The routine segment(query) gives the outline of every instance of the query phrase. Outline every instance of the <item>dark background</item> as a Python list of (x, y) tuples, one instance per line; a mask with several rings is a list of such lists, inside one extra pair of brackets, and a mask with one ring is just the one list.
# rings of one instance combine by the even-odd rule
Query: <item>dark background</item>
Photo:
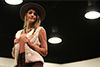
[[(13, 43), (14, 37), (17, 31), (23, 28), (23, 21), (20, 19), (19, 12), (20, 7), (25, 3), (30, 2), (36, 2), (42, 5), (46, 10), (46, 18), (41, 25), (42, 26), (46, 29), (47, 35), (48, 40), (49, 38), (50, 37), (52, 32), (52, 28), (56, 28), (57, 32), (62, 39), (63, 41), (62, 43), (54, 45), (47, 42), (48, 44), (48, 55), (43, 59), (47, 62), (63, 64), (61, 63), (68, 63), (78, 61), (100, 57), (100, 22), (100, 18), (99, 18), (95, 20), (89, 20), (84, 17), (84, 15), (88, 6), (88, 1), (86, 0), (61, 0), (49, 1), (42, 0), (42, 1), (24, 0), (25, 1), (21, 4), (16, 6), (9, 5), (4, 2), (4, 0), (0, 0), (0, 57), (3, 57), (12, 58), (11, 53), (12, 48), (14, 44)], [(96, 8), (98, 8), (99, 13), (100, 11), (100, 1), (97, 0), (95, 3)]]

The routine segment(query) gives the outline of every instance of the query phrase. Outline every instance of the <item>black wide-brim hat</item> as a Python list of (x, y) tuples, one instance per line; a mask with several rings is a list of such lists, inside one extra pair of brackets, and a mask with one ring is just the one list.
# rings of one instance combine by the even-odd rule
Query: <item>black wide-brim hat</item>
[(40, 5), (36, 3), (31, 2), (24, 4), (20, 9), (20, 16), (23, 21), (25, 16), (25, 15), (29, 9), (34, 9), (36, 12), (36, 14), (37, 12), (40, 17), (41, 21), (43, 21), (45, 19), (46, 13), (44, 8)]

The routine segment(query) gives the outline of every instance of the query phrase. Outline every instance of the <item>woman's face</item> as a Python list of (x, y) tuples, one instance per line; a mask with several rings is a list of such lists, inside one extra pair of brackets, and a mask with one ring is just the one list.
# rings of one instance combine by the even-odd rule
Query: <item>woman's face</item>
[(36, 19), (37, 18), (36, 13), (36, 11), (32, 9), (28, 10), (28, 11), (26, 15), (26, 19), (27, 19), (29, 23), (33, 23)]

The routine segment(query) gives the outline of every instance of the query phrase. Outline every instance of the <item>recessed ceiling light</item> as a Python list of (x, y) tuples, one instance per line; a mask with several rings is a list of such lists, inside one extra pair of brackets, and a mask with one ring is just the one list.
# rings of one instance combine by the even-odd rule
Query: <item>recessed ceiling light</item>
[(100, 17), (100, 13), (96, 11), (90, 11), (85, 14), (85, 18), (90, 19), (96, 19)]
[(49, 43), (53, 44), (57, 44), (62, 42), (62, 39), (58, 37), (51, 37), (53, 38), (49, 38), (48, 41)]
[(22, 3), (24, 1), (22, 0), (5, 0), (5, 2), (11, 5), (17, 5)]

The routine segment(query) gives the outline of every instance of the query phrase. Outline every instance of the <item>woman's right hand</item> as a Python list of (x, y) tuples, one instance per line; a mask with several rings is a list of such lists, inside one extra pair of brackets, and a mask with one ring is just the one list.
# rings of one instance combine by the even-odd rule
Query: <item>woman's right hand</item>
[(14, 40), (14, 44), (18, 43), (19, 41), (19, 39), (17, 38), (15, 39)]

